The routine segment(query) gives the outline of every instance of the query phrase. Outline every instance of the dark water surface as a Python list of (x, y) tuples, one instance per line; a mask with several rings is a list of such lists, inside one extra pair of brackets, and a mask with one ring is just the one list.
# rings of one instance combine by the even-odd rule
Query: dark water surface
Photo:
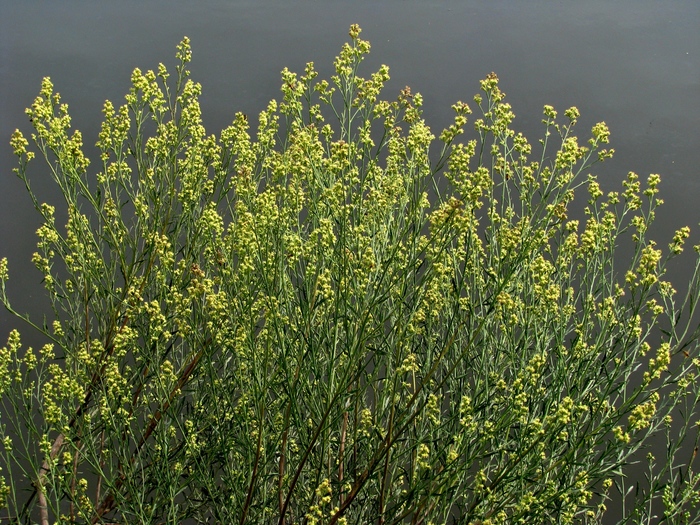
[[(595, 169), (605, 190), (617, 189), (626, 172), (661, 173), (663, 205), (652, 235), (666, 242), (677, 228), (688, 223), (693, 229), (692, 244), (700, 243), (700, 1), (591, 0), (574, 2), (528, 1), (236, 1), (232, 0), (180, 1), (31, 1), (0, 0), (0, 257), (10, 258), (9, 291), (18, 310), (42, 313), (47, 306), (38, 272), (30, 265), (39, 219), (21, 182), (10, 172), (15, 164), (8, 141), (15, 127), (28, 134), (31, 128), (23, 111), (37, 95), (42, 77), (50, 76), (70, 109), (74, 127), (81, 130), (91, 158), (101, 120), (101, 109), (105, 98), (121, 105), (133, 67), (152, 70), (161, 61), (173, 69), (176, 44), (187, 34), (193, 45), (192, 77), (203, 84), (202, 108), (208, 133), (216, 133), (229, 124), (237, 110), (256, 116), (273, 97), (279, 99), (280, 71), (285, 66), (300, 72), (307, 61), (314, 61), (322, 76), (328, 77), (351, 22), (360, 24), (373, 49), (363, 72), (368, 75), (384, 62), (390, 66), (392, 78), (385, 96), (392, 99), (405, 84), (424, 94), (426, 119), (436, 133), (452, 119), (450, 105), (459, 99), (470, 102), (481, 78), (495, 70), (517, 116), (515, 126), (534, 142), (540, 137), (542, 105), (551, 104), (561, 111), (575, 104), (580, 110), (579, 135), (584, 138), (593, 123), (603, 120), (609, 124), (616, 157)], [(41, 200), (60, 202), (48, 176), (35, 169), (32, 183)], [(3, 309), (0, 313), (0, 347), (17, 323)], [(691, 253), (675, 267), (672, 280), (681, 284), (692, 263)]]

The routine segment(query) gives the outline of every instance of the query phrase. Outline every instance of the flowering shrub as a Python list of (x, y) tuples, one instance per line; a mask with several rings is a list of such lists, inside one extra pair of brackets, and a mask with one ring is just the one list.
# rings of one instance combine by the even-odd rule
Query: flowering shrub
[[(544, 106), (544, 138), (534, 145), (512, 129), (514, 114), (493, 73), (481, 82), (474, 139), (458, 142), (472, 109), (465, 103), (454, 104), (455, 122), (435, 138), (421, 115), (422, 96), (406, 87), (393, 102), (381, 98), (388, 67), (362, 79), (358, 68), (370, 48), (353, 25), (329, 81), (319, 80), (311, 62), (302, 75), (282, 71), (282, 99), (261, 112), (255, 133), (242, 113), (218, 137), (205, 133), (198, 100), (202, 87), (189, 78), (190, 47), (187, 38), (178, 46), (175, 82), (163, 65), (145, 73), (136, 69), (123, 107), (105, 102), (97, 168), (84, 156), (81, 133), (70, 130), (70, 114), (47, 78), (28, 113), (33, 124), (33, 143), (66, 202), (67, 224), (56, 224), (54, 205), (39, 202), (31, 191), (26, 167), (35, 155), (20, 130), (11, 136), (20, 176), (43, 219), (34, 261), (53, 305), (54, 318), (40, 325), (14, 311), (6, 292), (8, 260), (0, 260), (1, 298), (6, 308), (41, 332), (47, 343), (39, 350), (24, 347), (15, 329), (0, 352), (1, 427), (0, 521), (10, 523), (463, 523), (698, 523), (698, 480), (693, 468), (699, 395), (697, 333), (691, 325), (699, 290), (698, 264), (687, 291), (679, 295), (664, 275), (669, 259), (682, 252), (689, 229), (679, 229), (665, 253), (646, 235), (659, 203), (657, 174), (643, 183), (631, 172), (620, 191), (605, 195), (588, 169), (611, 154), (607, 125), (598, 123), (582, 144), (573, 133), (580, 112), (570, 107), (561, 120), (552, 106)], [(653, 440), (666, 445), (646, 458), (646, 479), (627, 478), (629, 469)], [(570, 220), (568, 211), (577, 191), (587, 191), (586, 220)], [(633, 249), (626, 267), (616, 249), (622, 237), (631, 237)]]

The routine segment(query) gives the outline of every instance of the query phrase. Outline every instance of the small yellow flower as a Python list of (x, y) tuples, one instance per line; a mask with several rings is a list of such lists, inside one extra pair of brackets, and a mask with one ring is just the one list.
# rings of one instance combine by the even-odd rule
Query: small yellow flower
[(4, 258), (0, 259), (0, 281), (5, 281), (9, 279), (8, 264), (8, 262), (7, 258)]

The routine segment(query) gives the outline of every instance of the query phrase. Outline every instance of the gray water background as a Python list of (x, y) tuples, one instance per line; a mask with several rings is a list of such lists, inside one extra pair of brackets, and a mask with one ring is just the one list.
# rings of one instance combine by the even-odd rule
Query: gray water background
[[(241, 1), (227, 0), (181, 1), (0, 0), (0, 256), (10, 259), (9, 292), (17, 310), (40, 316), (49, 310), (39, 275), (30, 262), (40, 221), (21, 182), (11, 173), (16, 161), (7, 142), (15, 127), (27, 134), (32, 130), (24, 111), (38, 93), (42, 77), (50, 76), (70, 109), (74, 127), (82, 131), (89, 156), (96, 160), (94, 148), (105, 98), (119, 105), (128, 89), (132, 68), (153, 69), (162, 61), (174, 71), (175, 45), (187, 34), (193, 45), (192, 78), (203, 84), (203, 119), (209, 133), (218, 133), (239, 110), (254, 118), (272, 98), (279, 99), (280, 71), (285, 66), (300, 73), (308, 60), (327, 78), (351, 23), (359, 23), (373, 48), (363, 73), (368, 75), (386, 62), (392, 78), (384, 95), (392, 99), (407, 84), (424, 95), (426, 120), (437, 134), (452, 119), (451, 104), (458, 100), (470, 102), (482, 78), (495, 70), (517, 116), (514, 125), (534, 142), (541, 136), (541, 106), (551, 103), (561, 112), (573, 104), (581, 110), (578, 135), (583, 139), (594, 122), (607, 121), (617, 155), (594, 169), (605, 191), (617, 189), (628, 171), (662, 174), (661, 194), (666, 203), (659, 211), (652, 235), (664, 245), (679, 226), (691, 225), (693, 245), (700, 240), (700, 1), (600, 0), (570, 1), (319, 1)], [(45, 171), (33, 169), (32, 185), (41, 200), (60, 205), (60, 198)], [(13, 327), (21, 328), (28, 343), (42, 343), (3, 309), (0, 313), (0, 347)], [(691, 252), (673, 265), (671, 280), (682, 285), (693, 265)]]

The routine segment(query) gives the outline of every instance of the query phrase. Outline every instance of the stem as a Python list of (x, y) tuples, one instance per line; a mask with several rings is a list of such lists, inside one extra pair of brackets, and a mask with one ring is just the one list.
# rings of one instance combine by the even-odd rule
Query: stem
[(43, 488), (43, 485), (36, 489), (38, 490), (38, 504), (40, 512), (41, 520), (41, 525), (49, 525), (47, 503)]
[[(133, 466), (142, 449), (146, 442), (157, 426), (174, 399), (184, 386), (195, 369), (202, 355), (203, 350), (206, 346), (206, 342), (200, 351), (196, 354), (180, 376), (175, 386), (169, 395), (168, 400), (155, 413), (152, 417), (146, 429), (134, 451), (130, 461)], [(113, 488), (107, 494), (95, 510), (95, 514), (91, 522), (95, 524), (107, 513), (112, 509), (115, 503), (114, 492), (120, 490), (126, 478), (125, 474), (122, 473), (116, 481)]]
[(252, 475), (244, 507), (241, 516), (240, 524), (243, 525), (245, 521), (250, 504), (252, 500), (254, 488), (256, 483), (259, 464), (262, 444), (263, 422), (265, 415), (265, 406), (263, 402), (261, 410), (260, 425), (259, 425), (257, 441), (256, 453)]
[(70, 518), (71, 522), (75, 522), (75, 514), (74, 509), (75, 493), (78, 467), (79, 449), (76, 449), (75, 455), (73, 463), (73, 470), (71, 484), (71, 490), (70, 513)]
[(341, 429), (341, 433), (339, 450), (338, 463), (338, 482), (340, 487), (339, 490), (339, 504), (342, 505), (344, 492), (342, 483), (344, 478), (344, 471), (343, 466), (345, 447), (347, 430), (348, 420), (348, 413), (346, 410), (343, 415), (343, 421)]
[[(280, 525), (285, 525), (284, 514), (283, 516), (282, 509), (284, 508), (283, 483), (285, 468), (285, 461), (286, 457), (285, 453), (288, 436), (288, 428), (284, 429), (280, 451), (279, 468), (278, 485), (278, 499), (280, 514), (281, 516)], [(288, 409), (287, 412), (289, 412), (289, 405), (287, 405)]]

